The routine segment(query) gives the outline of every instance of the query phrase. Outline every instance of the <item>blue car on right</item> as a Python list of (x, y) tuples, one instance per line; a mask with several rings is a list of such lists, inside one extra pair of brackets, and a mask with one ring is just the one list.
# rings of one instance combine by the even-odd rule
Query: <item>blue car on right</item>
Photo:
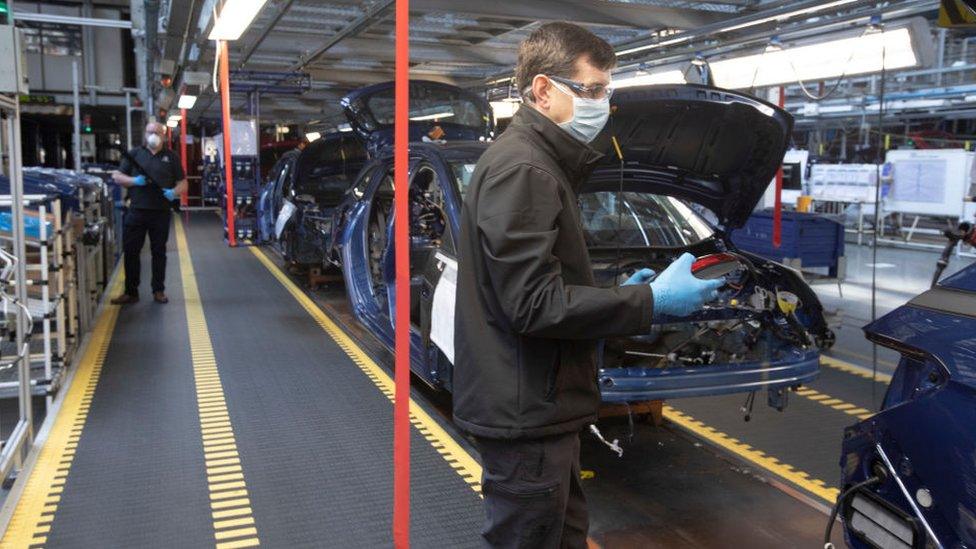
[(976, 548), (976, 264), (946, 278), (927, 291), (864, 328), (868, 340), (900, 352), (901, 359), (891, 381), (879, 413), (845, 430), (841, 460), (843, 494), (838, 502), (848, 544), (854, 548)]

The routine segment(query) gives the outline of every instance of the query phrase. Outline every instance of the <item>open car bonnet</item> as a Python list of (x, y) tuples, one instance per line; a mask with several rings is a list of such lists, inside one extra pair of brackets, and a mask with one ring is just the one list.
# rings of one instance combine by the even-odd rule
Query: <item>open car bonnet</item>
[[(410, 122), (409, 127), (410, 141), (420, 141), (424, 139), (454, 141), (475, 141), (490, 138), (494, 127), (490, 105), (483, 97), (454, 86), (437, 82), (412, 79), (409, 84), (410, 108), (409, 114)], [(356, 90), (342, 98), (340, 102), (353, 130), (364, 139), (371, 154), (376, 154), (382, 147), (393, 145), (394, 99), (394, 81), (369, 86)]]
[(611, 100), (611, 117), (597, 147), (609, 153), (595, 178), (604, 179), (619, 168), (621, 160), (611, 140), (612, 136), (619, 144), (627, 179), (644, 184), (647, 191), (681, 198), (699, 204), (713, 211), (726, 229), (740, 228), (751, 214), (780, 165), (787, 147), (793, 120), (789, 113), (771, 104), (741, 93), (699, 85), (686, 84), (633, 87), (618, 91)]

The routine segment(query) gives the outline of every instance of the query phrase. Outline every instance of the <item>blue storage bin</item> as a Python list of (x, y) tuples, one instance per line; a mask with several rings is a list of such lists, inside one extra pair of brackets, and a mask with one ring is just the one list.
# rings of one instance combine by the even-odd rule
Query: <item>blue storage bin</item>
[(768, 209), (755, 212), (748, 220), (745, 226), (732, 232), (731, 239), (738, 248), (778, 262), (794, 265), (798, 264), (804, 268), (827, 267), (831, 277), (838, 277), (844, 253), (844, 228), (842, 224), (824, 216), (815, 214), (783, 211), (782, 219), (781, 247), (775, 248), (772, 243), (773, 223), (773, 211)]

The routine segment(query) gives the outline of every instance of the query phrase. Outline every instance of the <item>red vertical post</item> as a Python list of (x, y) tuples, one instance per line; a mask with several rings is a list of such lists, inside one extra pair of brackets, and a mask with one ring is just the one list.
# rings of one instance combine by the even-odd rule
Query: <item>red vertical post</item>
[(395, 13), (395, 114), (394, 149), (395, 215), (394, 239), (395, 255), (395, 388), (393, 457), (394, 469), (393, 534), (394, 548), (405, 549), (409, 547), (410, 509), (410, 462), (409, 439), (410, 434), (409, 411), (410, 389), (410, 294), (408, 181), (409, 65), (409, 0), (396, 0)]
[[(773, 228), (772, 243), (775, 248), (781, 247), (782, 231), (782, 201), (783, 171), (782, 164), (780, 164), (775, 176), (775, 194), (773, 218)], [(785, 90), (781, 85), (778, 89), (778, 106), (782, 108), (785, 104)]]
[(223, 158), (225, 170), (226, 206), (226, 219), (228, 234), (228, 242), (231, 247), (236, 246), (235, 213), (235, 198), (233, 188), (233, 173), (231, 161), (231, 125), (229, 87), (229, 54), (227, 42), (221, 39), (218, 43), (220, 91), (221, 97), (223, 133)]
[[(187, 143), (187, 113), (186, 109), (181, 109), (180, 134), (180, 155), (182, 168), (185, 175), (188, 174)], [(180, 202), (182, 207), (186, 207), (188, 204), (188, 186), (181, 195)]]

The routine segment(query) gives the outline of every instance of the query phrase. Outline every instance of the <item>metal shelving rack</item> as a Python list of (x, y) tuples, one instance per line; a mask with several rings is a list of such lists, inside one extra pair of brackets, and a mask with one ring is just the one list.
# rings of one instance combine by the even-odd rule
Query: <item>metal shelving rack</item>
[[(52, 402), (52, 396), (58, 387), (62, 367), (69, 355), (64, 290), (66, 286), (66, 275), (71, 273), (64, 269), (63, 255), (65, 234), (62, 224), (60, 199), (55, 196), (29, 195), (22, 198), (23, 207), (33, 209), (41, 220), (51, 216), (52, 231), (48, 231), (47, 223), (41, 223), (38, 238), (25, 238), (25, 247), (31, 251), (26, 257), (28, 304), (35, 326), (34, 332), (42, 334), (41, 353), (32, 352), (30, 356), (32, 394), (47, 396), (46, 403), (49, 408)], [(16, 396), (18, 385), (16, 381), (1, 380), (0, 385), (0, 398)], [(0, 195), (0, 208), (11, 208), (14, 202), (11, 195)], [(0, 237), (6, 244), (13, 243), (13, 235)]]
[[(25, 262), (26, 252), (24, 223), (23, 186), (19, 100), (17, 96), (0, 94), (0, 122), (2, 122), (3, 152), (6, 157), (7, 175), (10, 179), (13, 253), (19, 260), (16, 264), (14, 274), (15, 299), (22, 303), (28, 303), (27, 288), (27, 275)], [(17, 373), (19, 412), (18, 420), (11, 434), (4, 440), (0, 456), (0, 478), (6, 478), (15, 469), (20, 469), (28, 452), (33, 444), (34, 436), (30, 363), (29, 359), (14, 362)], [(18, 307), (16, 312), (15, 337), (18, 351), (23, 348), (27, 331), (27, 315)]]

